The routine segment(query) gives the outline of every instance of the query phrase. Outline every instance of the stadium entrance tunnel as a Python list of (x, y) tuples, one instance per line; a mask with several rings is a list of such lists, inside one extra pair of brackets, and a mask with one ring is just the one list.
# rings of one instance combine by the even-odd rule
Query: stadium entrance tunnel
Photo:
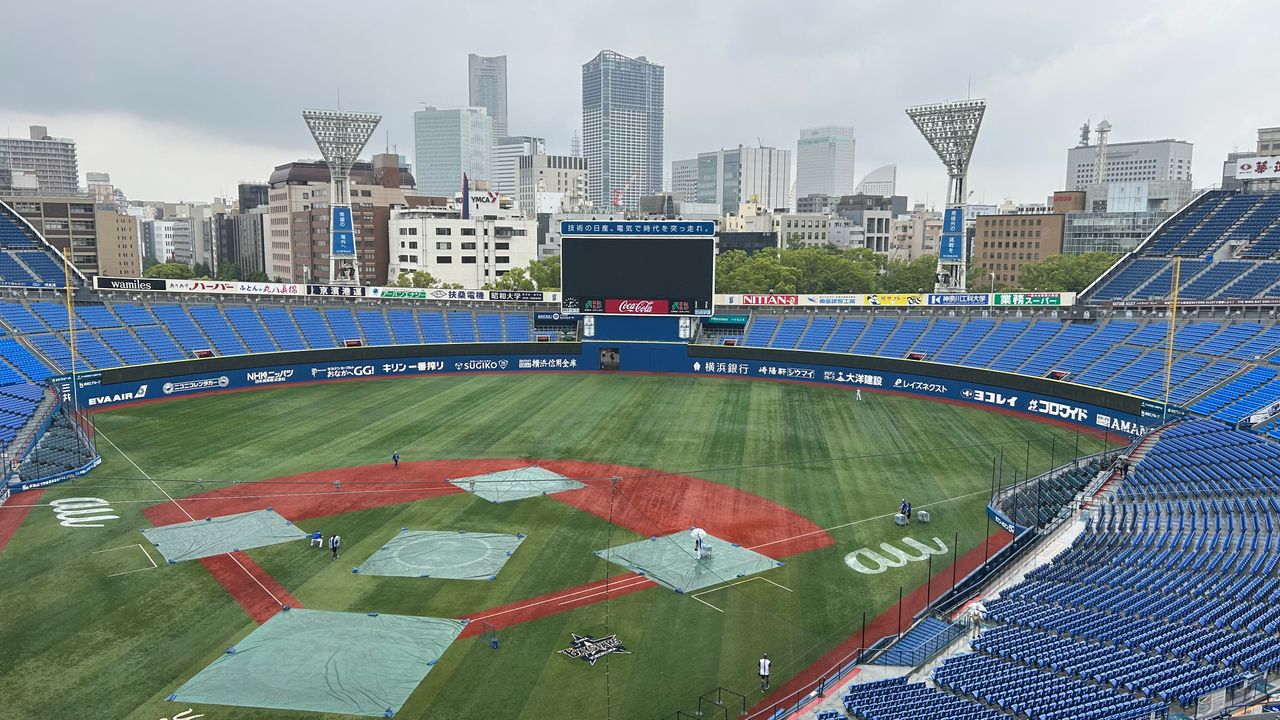
[[(76, 375), (80, 405), (94, 412), (117, 407), (214, 393), (332, 381), (495, 373), (594, 372), (647, 373), (796, 382), (905, 395), (944, 402), (960, 403), (1087, 431), (1098, 436), (1139, 437), (1162, 423), (1165, 407), (1134, 396), (1045, 378), (923, 361), (818, 352), (687, 344), (668, 340), (623, 340), (591, 339), (581, 342), (374, 346), (219, 357), (120, 368)], [(66, 396), (71, 396), (69, 376), (52, 380)], [(602, 352), (615, 359), (602, 366)], [(636, 318), (632, 321), (657, 322), (666, 319)]]

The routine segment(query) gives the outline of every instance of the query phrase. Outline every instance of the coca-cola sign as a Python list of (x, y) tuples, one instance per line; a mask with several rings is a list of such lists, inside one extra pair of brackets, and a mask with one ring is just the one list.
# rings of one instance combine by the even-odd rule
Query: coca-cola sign
[(606, 313), (627, 314), (660, 315), (669, 314), (669, 302), (665, 300), (654, 300), (606, 299), (605, 304)]

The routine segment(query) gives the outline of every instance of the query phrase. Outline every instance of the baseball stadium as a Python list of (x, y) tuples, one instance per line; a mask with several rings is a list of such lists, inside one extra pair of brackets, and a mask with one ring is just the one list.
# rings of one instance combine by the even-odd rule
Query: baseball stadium
[(1225, 717), (1266, 707), (1280, 679), (1280, 331), (1280, 192), (1203, 192), (1081, 293), (715, 294), (715, 223), (657, 220), (564, 223), (562, 288), (552, 291), (456, 290), (83, 276), (17, 210), (0, 202), (0, 430), (6, 473), (0, 495), (0, 714), (6, 717), (203, 718), (780, 718), (1109, 720)]

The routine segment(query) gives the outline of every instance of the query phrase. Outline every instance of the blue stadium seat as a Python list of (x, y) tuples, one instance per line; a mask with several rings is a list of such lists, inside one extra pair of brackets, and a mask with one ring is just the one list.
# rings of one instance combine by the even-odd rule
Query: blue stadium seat
[(402, 309), (387, 311), (387, 318), (396, 344), (405, 345), (422, 344), (422, 337), (418, 326), (415, 321), (413, 311)]
[(380, 310), (358, 310), (357, 317), (360, 329), (369, 345), (378, 345), (382, 346), (395, 344), (386, 318)]
[[(248, 348), (252, 353), (273, 352), (281, 349), (273, 339), (254, 308), (250, 306), (228, 305), (223, 307), (223, 311), (227, 319)], [(300, 342), (297, 347), (290, 347), (284, 349), (304, 349)]]
[(532, 340), (532, 329), (528, 313), (516, 313), (510, 312), (504, 314), (506, 340), (510, 342), (528, 342)]
[[(273, 306), (260, 306), (259, 312), (263, 325), (282, 350), (289, 351), (310, 349), (293, 318), (286, 308)], [(327, 344), (320, 347), (331, 347)]]

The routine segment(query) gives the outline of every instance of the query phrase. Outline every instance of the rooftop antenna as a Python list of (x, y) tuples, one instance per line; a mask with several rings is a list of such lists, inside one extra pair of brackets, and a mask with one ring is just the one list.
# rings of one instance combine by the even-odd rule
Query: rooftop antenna
[(1113, 126), (1107, 121), (1103, 120), (1095, 128), (1097, 140), (1097, 149), (1095, 160), (1093, 178), (1093, 184), (1100, 184), (1104, 182), (1104, 176), (1106, 164), (1108, 135)]
[(1086, 147), (1089, 145), (1091, 128), (1089, 120), (1086, 120), (1080, 128), (1080, 138), (1078, 147)]

